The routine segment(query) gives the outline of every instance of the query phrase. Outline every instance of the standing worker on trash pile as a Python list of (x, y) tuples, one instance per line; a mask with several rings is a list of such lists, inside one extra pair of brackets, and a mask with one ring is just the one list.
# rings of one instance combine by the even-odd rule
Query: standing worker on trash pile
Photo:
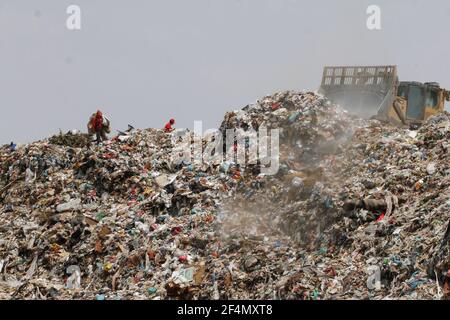
[(12, 152), (16, 150), (17, 146), (14, 142), (11, 142), (9, 146), (10, 151)]
[(100, 110), (96, 110), (98, 111), (92, 115), (88, 123), (88, 133), (91, 135), (95, 134), (96, 136), (96, 140), (97, 144), (105, 140), (107, 140), (107, 138), (106, 134), (111, 132), (110, 131), (110, 123), (109, 119), (105, 116), (104, 116)]
[(165, 132), (171, 132), (175, 129), (171, 126), (175, 124), (175, 120), (174, 119), (170, 119), (168, 123), (166, 124), (164, 128)]

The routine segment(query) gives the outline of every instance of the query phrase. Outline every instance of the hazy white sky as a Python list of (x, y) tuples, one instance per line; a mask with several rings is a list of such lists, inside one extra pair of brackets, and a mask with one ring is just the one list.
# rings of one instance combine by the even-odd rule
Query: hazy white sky
[[(204, 120), (204, 129), (218, 126), (225, 111), (242, 107), (266, 94), (288, 89), (316, 89), (320, 82), (323, 65), (398, 64), (400, 80), (435, 81), (450, 90), (450, 2), (446, 0), (327, 0), (132, 0), (0, 0), (0, 144), (11, 141), (26, 142), (46, 137), (61, 130), (79, 129), (86, 130), (87, 117), (99, 107), (110, 116), (114, 129), (124, 129), (129, 122), (137, 127), (162, 127), (169, 118), (176, 118), (178, 127), (192, 128), (194, 120)], [(366, 27), (366, 10), (369, 4), (380, 5), (382, 12), (382, 31), (369, 31)], [(66, 8), (72, 4), (80, 5), (82, 12), (82, 31), (69, 31), (66, 27)]]

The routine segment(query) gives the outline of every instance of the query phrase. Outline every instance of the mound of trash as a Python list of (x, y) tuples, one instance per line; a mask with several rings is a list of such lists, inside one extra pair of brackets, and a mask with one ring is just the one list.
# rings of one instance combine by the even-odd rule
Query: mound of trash
[[(450, 257), (450, 222), (450, 114), (444, 113), (431, 119), (417, 131), (397, 128), (372, 120), (358, 124), (353, 135), (339, 146), (339, 151), (325, 154), (311, 163), (298, 156), (292, 162), (285, 162), (287, 168), (277, 176), (265, 179), (265, 188), (256, 189), (248, 187), (235, 195), (229, 207), (231, 221), (258, 221), (265, 215), (265, 222), (270, 222), (272, 230), (279, 229), (297, 244), (297, 254), (302, 256), (290, 264), (286, 276), (281, 276), (278, 284), (284, 291), (276, 297), (302, 299), (314, 298), (331, 299), (417, 299), (440, 299), (449, 295)], [(243, 225), (236, 222), (235, 233), (240, 233)], [(259, 232), (257, 228), (243, 230), (248, 234)]]
[(91, 136), (89, 134), (78, 132), (74, 132), (70, 131), (66, 133), (61, 132), (57, 135), (55, 135), (49, 138), (49, 143), (52, 144), (76, 148), (81, 148), (89, 146), (91, 144), (92, 140)]
[(375, 120), (365, 121), (355, 118), (320, 95), (310, 92), (287, 91), (268, 96), (240, 110), (227, 113), (220, 129), (257, 129), (262, 126), (280, 130), (280, 168), (274, 176), (232, 162), (199, 166), (192, 163), (175, 163), (171, 156), (174, 146), (172, 134), (156, 129), (131, 129), (102, 144), (78, 144), (67, 134), (13, 148), (6, 146), (0, 148), (0, 299), (326, 299), (407, 298), (438, 299), (448, 295), (449, 243), (449, 192), (450, 119), (447, 113), (433, 118), (418, 131), (394, 128)]

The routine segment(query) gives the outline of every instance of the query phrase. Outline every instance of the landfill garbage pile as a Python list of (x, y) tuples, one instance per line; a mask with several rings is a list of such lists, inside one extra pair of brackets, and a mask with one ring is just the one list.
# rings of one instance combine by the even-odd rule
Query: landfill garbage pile
[[(244, 197), (239, 201), (232, 201), (238, 203), (247, 202), (259, 204), (255, 212), (260, 216), (261, 211), (268, 212), (267, 220), (277, 225), (296, 242), (304, 246), (313, 244), (312, 234), (335, 222), (336, 211), (332, 197), (334, 191), (323, 183), (333, 176), (335, 172), (327, 172), (333, 166), (327, 161), (344, 153), (345, 144), (359, 126), (368, 125), (365, 121), (351, 116), (340, 107), (331, 103), (325, 97), (311, 92), (301, 93), (286, 91), (262, 99), (240, 110), (227, 113), (221, 127), (222, 132), (235, 128), (245, 130), (252, 128), (256, 130), (261, 126), (280, 129), (280, 150), (279, 157), (280, 167), (277, 174), (273, 176), (253, 177), (242, 184), (244, 191), (235, 195)], [(255, 183), (260, 179), (264, 182), (265, 188), (254, 188)], [(236, 214), (239, 210), (232, 209), (230, 214)], [(272, 226), (273, 230), (280, 229)]]
[(51, 143), (45, 140), (11, 149), (5, 146), (0, 149), (0, 299), (322, 299), (441, 298), (447, 290), (443, 275), (448, 269), (449, 169), (449, 115), (445, 114), (431, 120), (417, 132), (392, 128), (375, 120), (365, 121), (356, 119), (318, 94), (307, 92), (283, 92), (266, 97), (243, 109), (226, 114), (221, 129), (266, 127), (280, 129), (280, 170), (273, 176), (231, 163), (197, 166), (190, 163), (175, 164), (170, 157), (173, 145), (171, 134), (156, 129), (134, 130), (120, 134), (106, 143), (79, 148), (69, 143)]
[(80, 148), (85, 147), (91, 144), (91, 137), (89, 134), (78, 132), (68, 131), (70, 132), (64, 133), (61, 132), (57, 135), (55, 135), (49, 138), (49, 143), (62, 146), (66, 146), (76, 148)]
[(198, 260), (199, 254), (208, 256), (205, 246), (210, 243), (212, 235), (208, 227), (213, 220), (217, 200), (226, 190), (231, 178), (225, 174), (211, 175), (193, 170), (192, 166), (172, 167), (170, 153), (172, 149), (171, 136), (161, 130), (137, 130), (117, 137), (105, 144), (82, 148), (54, 145), (45, 140), (19, 147), (13, 152), (6, 146), (0, 149), (1, 171), (0, 196), (2, 207), (0, 214), (0, 298), (63, 299), (67, 298), (100, 299), (105, 295), (126, 299), (168, 296), (173, 289), (165, 289), (169, 277), (177, 278), (175, 269), (185, 269)]
[[(321, 154), (312, 161), (297, 155), (290, 161), (283, 161), (286, 170), (281, 170), (277, 176), (265, 179), (266, 188), (246, 188), (234, 195), (234, 199), (228, 207), (230, 220), (237, 222), (233, 231), (247, 234), (258, 233), (258, 228), (263, 236), (268, 223), (271, 230), (279, 229), (298, 245), (287, 270), (279, 278), (277, 297), (301, 299), (437, 299), (449, 297), (450, 246), (450, 115), (445, 113), (430, 119), (418, 132), (396, 128), (375, 120), (353, 123), (354, 134), (342, 143), (337, 143), (338, 150)], [(250, 228), (241, 228), (248, 221), (253, 221)], [(314, 141), (308, 145), (320, 147), (320, 141)], [(336, 141), (342, 142), (337, 134)], [(301, 131), (293, 136), (301, 136)], [(289, 143), (284, 136), (284, 144)], [(309, 131), (317, 129), (314, 125)]]
[(224, 132), (228, 129), (240, 129), (244, 131), (251, 129), (258, 130), (261, 126), (270, 129), (280, 129), (280, 162), (283, 164), (281, 168), (282, 172), (289, 167), (301, 165), (299, 170), (323, 157), (323, 155), (335, 153), (339, 150), (340, 144), (348, 139), (353, 133), (353, 128), (363, 121), (350, 115), (342, 108), (332, 103), (323, 96), (312, 92), (302, 92), (284, 91), (261, 99), (256, 102), (245, 107), (241, 110), (227, 112), (219, 129)]

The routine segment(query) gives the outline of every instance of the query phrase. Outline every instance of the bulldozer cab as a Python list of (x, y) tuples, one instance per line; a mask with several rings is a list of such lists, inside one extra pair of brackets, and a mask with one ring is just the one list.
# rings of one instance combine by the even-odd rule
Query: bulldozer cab
[(450, 99), (449, 92), (439, 87), (438, 83), (398, 82), (397, 66), (326, 66), (323, 72), (322, 82), (319, 91), (332, 101), (344, 107), (351, 113), (363, 118), (376, 118), (399, 125), (420, 124), (429, 117), (444, 110), (445, 101)]
[(407, 106), (405, 116), (406, 120), (411, 123), (420, 123), (427, 119), (431, 116), (443, 111), (445, 107), (445, 101), (449, 99), (448, 91), (441, 88), (438, 83), (424, 83), (424, 84), (417, 82), (400, 82), (398, 89), (397, 96), (406, 100), (407, 102)]

